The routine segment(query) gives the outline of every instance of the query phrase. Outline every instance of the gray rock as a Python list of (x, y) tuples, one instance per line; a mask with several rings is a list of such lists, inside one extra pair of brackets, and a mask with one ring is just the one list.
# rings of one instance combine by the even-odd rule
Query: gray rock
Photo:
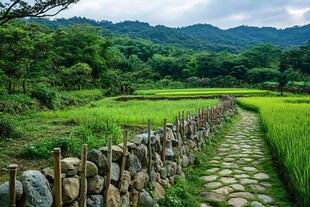
[(79, 158), (69, 157), (67, 158), (66, 158), (62, 160), (61, 161), (61, 172), (67, 174), (65, 175), (72, 176), (77, 175), (77, 174), (79, 170), (80, 163), (80, 159)]
[(26, 171), (20, 176), (20, 180), (23, 186), (24, 194), (24, 198), (22, 201), (22, 206), (25, 207), (31, 207), (35, 206), (46, 207), (51, 207), (53, 202), (53, 198), (50, 187), (48, 181), (41, 172), (37, 171)]
[(62, 182), (62, 198), (63, 204), (67, 204), (72, 202), (76, 199), (77, 199), (79, 195), (80, 185), (80, 178), (78, 177), (70, 177), (68, 178), (64, 178)]
[(121, 182), (120, 193), (126, 193), (128, 191), (130, 183), (131, 183), (131, 175), (129, 171), (124, 171), (124, 173), (121, 181), (119, 182)]
[(152, 198), (148, 192), (146, 191), (144, 191), (140, 193), (139, 196), (139, 202), (138, 207), (152, 207), (154, 206), (154, 202)]
[(160, 176), (163, 180), (164, 179), (167, 177), (167, 169), (168, 168), (164, 167), (162, 168), (161, 168), (160, 172)]
[[(115, 162), (121, 159), (123, 154), (123, 149), (121, 147), (117, 146), (112, 146), (112, 161)], [(104, 154), (102, 155), (105, 155), (107, 158), (108, 151), (108, 147), (102, 147), (98, 149)]]
[(130, 195), (128, 191), (127, 193), (121, 196), (121, 206), (119, 207), (126, 207), (130, 206)]
[[(0, 206), (4, 206), (5, 207), (9, 206), (9, 182), (5, 182), (4, 184), (0, 185)], [(20, 200), (23, 193), (23, 187), (21, 182), (17, 180), (16, 180), (15, 184), (16, 190), (16, 197), (17, 203)]]
[(215, 193), (207, 192), (203, 192), (199, 195), (201, 195), (201, 197), (206, 198), (213, 201), (224, 201), (226, 200), (226, 196)]
[(103, 195), (91, 195), (87, 197), (87, 206), (90, 207), (102, 207), (103, 205)]
[(141, 146), (138, 146), (133, 150), (135, 155), (136, 155), (141, 162), (142, 166), (142, 168), (147, 168), (148, 166), (148, 155), (147, 146), (143, 144), (139, 145)]
[(98, 150), (96, 149), (92, 149), (88, 154), (88, 160), (94, 163), (95, 163), (98, 168), (98, 173), (101, 175), (106, 175), (107, 169), (107, 158)]
[[(127, 147), (128, 151), (129, 151), (133, 150), (136, 146), (136, 144), (132, 142), (127, 142)], [(123, 143), (120, 143), (118, 146), (123, 149)]]
[(165, 194), (165, 190), (161, 184), (157, 182), (156, 182), (154, 186), (154, 195), (156, 200), (158, 200), (164, 196)]
[[(46, 177), (49, 182), (53, 183), (54, 181), (54, 170), (49, 167), (46, 168), (42, 170), (42, 174)], [(62, 179), (66, 177), (66, 174), (65, 173), (61, 173), (61, 177)]]
[(126, 169), (128, 169), (128, 170), (131, 174), (133, 176), (139, 172), (140, 172), (140, 171), (142, 167), (141, 161), (140, 161), (138, 157), (133, 154), (129, 153), (129, 155), (127, 159), (126, 160)]
[(184, 166), (185, 168), (188, 167), (189, 163), (189, 161), (188, 157), (184, 154), (182, 157), (182, 163), (181, 163), (183, 168)]
[(73, 202), (69, 204), (63, 205), (63, 207), (79, 207), (79, 203), (78, 200), (77, 200), (73, 201)]
[(92, 161), (87, 161), (86, 164), (86, 170), (87, 168), (86, 173), (86, 177), (90, 177), (98, 175), (98, 168), (95, 163), (91, 162)]
[(119, 180), (120, 176), (120, 168), (118, 164), (113, 162), (111, 168), (111, 180), (117, 182)]
[(171, 150), (173, 149), (166, 149), (165, 156), (167, 160), (168, 160), (174, 161), (175, 160), (175, 156), (173, 151)]
[(102, 176), (98, 175), (95, 176), (91, 177), (88, 177), (87, 180), (87, 193), (90, 194), (100, 194), (102, 191), (104, 187), (104, 178)]

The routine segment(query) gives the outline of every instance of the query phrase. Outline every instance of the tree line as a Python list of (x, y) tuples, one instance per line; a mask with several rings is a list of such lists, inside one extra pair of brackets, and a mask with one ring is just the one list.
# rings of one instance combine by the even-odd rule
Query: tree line
[(238, 54), (226, 52), (212, 52), (188, 49), (167, 45), (155, 44), (148, 40), (117, 35), (103, 29), (85, 24), (74, 24), (53, 29), (26, 21), (15, 20), (0, 27), (0, 94), (28, 93), (38, 87), (54, 88), (61, 90), (75, 90), (95, 88), (102, 88), (108, 95), (132, 93), (136, 88), (169, 87), (240, 87), (249, 86), (266, 82), (277, 82), (283, 87), (290, 81), (309, 81), (310, 69), (310, 43), (295, 49), (283, 50), (268, 44), (259, 45)]

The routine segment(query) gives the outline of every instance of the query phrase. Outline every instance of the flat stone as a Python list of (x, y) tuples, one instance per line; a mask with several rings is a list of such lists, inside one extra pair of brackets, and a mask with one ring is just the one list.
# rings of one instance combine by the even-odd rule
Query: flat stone
[(208, 170), (206, 171), (208, 172), (212, 172), (210, 173), (216, 172), (220, 170), (220, 168), (212, 168)]
[(201, 179), (202, 179), (209, 182), (212, 181), (216, 180), (218, 176), (214, 175), (209, 175), (211, 176), (202, 176)]
[(257, 207), (265, 207), (263, 204), (257, 201), (253, 201), (251, 204), (252, 206)]
[(268, 179), (269, 177), (270, 176), (264, 173), (257, 173), (259, 174), (255, 174), (253, 177), (257, 179)]
[(253, 167), (243, 167), (242, 169), (246, 171), (257, 171), (257, 168)]
[(208, 183), (204, 185), (204, 187), (209, 188), (215, 188), (223, 186), (222, 185), (222, 183), (218, 182), (210, 182), (212, 183)]
[(234, 175), (235, 178), (248, 178), (250, 176), (246, 174), (240, 174), (238, 175)]
[(222, 160), (226, 161), (230, 161), (228, 162), (233, 161), (236, 159), (234, 158), (225, 158)]
[(273, 200), (270, 196), (262, 194), (258, 194), (258, 198), (261, 200), (266, 203), (272, 202)]
[(235, 183), (238, 181), (234, 178), (228, 177), (223, 177), (220, 179), (223, 183), (228, 184)]
[(257, 183), (259, 182), (256, 180), (244, 178), (245, 179), (240, 179), (240, 183), (243, 184)]
[(233, 191), (234, 191), (234, 189), (230, 187), (226, 186), (220, 188), (219, 189), (213, 190), (215, 192), (221, 194), (227, 195)]
[(271, 183), (267, 182), (261, 182), (260, 184), (267, 187), (271, 187), (273, 185)]
[(228, 204), (232, 205), (234, 207), (240, 207), (245, 206), (248, 202), (246, 199), (242, 198), (231, 198), (228, 202)]
[(245, 171), (235, 169), (234, 172), (237, 173), (243, 173)]
[(230, 185), (233, 189), (241, 191), (245, 191), (243, 190), (245, 189), (243, 185), (237, 184), (233, 184), (231, 185)]
[(235, 192), (237, 193), (232, 193), (228, 196), (233, 197), (239, 197), (250, 198), (254, 198), (255, 197), (252, 193), (246, 192)]
[(218, 160), (222, 159), (220, 158), (222, 157), (213, 157), (213, 159)]
[(222, 164), (224, 167), (233, 168), (238, 168), (238, 165), (234, 163), (223, 162)]
[(252, 184), (248, 186), (250, 187), (250, 188), (255, 191), (266, 191), (268, 190), (264, 187), (259, 185), (253, 184)]
[(201, 197), (206, 198), (212, 201), (224, 201), (226, 200), (226, 196), (215, 193), (209, 192), (203, 192), (199, 195), (201, 195)]
[(218, 148), (217, 151), (223, 152), (227, 152), (231, 150), (228, 148)]
[(218, 164), (220, 162), (217, 160), (212, 160), (210, 161), (209, 162), (209, 163), (214, 164)]
[(226, 169), (223, 170), (218, 173), (221, 175), (228, 175), (232, 173), (232, 170)]
[(206, 203), (202, 203), (200, 207), (214, 207), (210, 205), (211, 204)]
[(251, 158), (242, 158), (240, 159), (248, 162), (250, 162), (254, 160)]

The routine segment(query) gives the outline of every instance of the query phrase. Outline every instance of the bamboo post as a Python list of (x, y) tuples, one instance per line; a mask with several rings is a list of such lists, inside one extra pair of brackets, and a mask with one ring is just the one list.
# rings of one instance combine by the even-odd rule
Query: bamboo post
[(167, 120), (165, 117), (164, 121), (163, 138), (162, 153), (162, 160), (164, 163), (165, 159), (166, 145), (167, 139), (166, 141), (167, 137)]
[(125, 130), (123, 132), (124, 139), (123, 144), (123, 152), (121, 164), (120, 175), (119, 189), (121, 189), (122, 181), (124, 175), (125, 167), (126, 160), (127, 148), (128, 132), (129, 131)]
[(14, 164), (10, 165), (9, 166), (9, 197), (10, 201), (9, 206), (12, 207), (16, 207), (16, 179), (17, 169), (18, 165)]
[(107, 170), (107, 175), (106, 184), (105, 193), (104, 197), (106, 205), (108, 202), (108, 195), (111, 179), (111, 174), (112, 158), (112, 137), (109, 137), (108, 140), (108, 152), (107, 156), (108, 161)]
[(182, 136), (185, 137), (185, 121), (184, 117), (185, 115), (183, 110), (182, 113)]
[(204, 117), (205, 119), (204, 112), (204, 108), (202, 108), (201, 120), (202, 122), (202, 126), (203, 128), (205, 124)]
[[(149, 160), (148, 171), (149, 175), (151, 175), (152, 169), (152, 155), (151, 140), (151, 121), (152, 120), (148, 119), (148, 156)], [(150, 180), (151, 182), (151, 179)]]
[(180, 150), (180, 145), (181, 145), (179, 137), (179, 120), (177, 116), (176, 118), (176, 122), (175, 120), (176, 126), (176, 137), (178, 141), (178, 147)]
[(55, 207), (62, 207), (62, 188), (61, 171), (61, 148), (55, 148), (53, 149), (54, 155), (54, 203)]
[(81, 157), (80, 174), (80, 197), (79, 204), (80, 202), (80, 207), (85, 207), (88, 205), (86, 205), (87, 187), (87, 180), (86, 176), (87, 172), (87, 148), (88, 148), (87, 144), (83, 144), (81, 147)]
[(198, 129), (202, 128), (201, 127), (201, 112), (199, 107), (198, 109)]

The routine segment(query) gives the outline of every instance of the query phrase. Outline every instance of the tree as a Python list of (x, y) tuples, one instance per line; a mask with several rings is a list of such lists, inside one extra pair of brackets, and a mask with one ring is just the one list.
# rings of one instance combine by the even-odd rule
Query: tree
[(254, 68), (250, 70), (249, 70), (247, 74), (249, 79), (250, 83), (262, 83), (268, 81), (277, 81), (279, 76), (280, 76), (281, 72), (275, 69), (269, 68)]
[(10, 0), (10, 2), (8, 3), (0, 3), (0, 26), (3, 25), (9, 21), (15, 19), (29, 17), (48, 17), (57, 15), (57, 14), (66, 9), (72, 4), (79, 2), (79, 0), (35, 0), (32, 4), (25, 1), (19, 0)]

